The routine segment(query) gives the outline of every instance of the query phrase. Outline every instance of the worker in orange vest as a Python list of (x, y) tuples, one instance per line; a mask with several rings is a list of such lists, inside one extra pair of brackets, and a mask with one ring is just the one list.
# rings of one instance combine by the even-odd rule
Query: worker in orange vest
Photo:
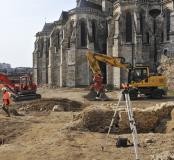
[(10, 105), (10, 95), (6, 88), (2, 88), (3, 93), (2, 97), (3, 103), (2, 109), (6, 112), (8, 117), (10, 117), (10, 114), (8, 106)]

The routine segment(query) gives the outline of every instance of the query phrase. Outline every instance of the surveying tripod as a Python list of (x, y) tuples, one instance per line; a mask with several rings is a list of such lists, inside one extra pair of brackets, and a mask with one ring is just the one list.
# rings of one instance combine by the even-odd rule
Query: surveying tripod
[(107, 135), (107, 139), (108, 138), (112, 128), (117, 112), (117, 109), (120, 104), (121, 101), (124, 97), (126, 104), (126, 108), (128, 115), (129, 122), (132, 135), (134, 147), (135, 155), (135, 160), (141, 160), (139, 159), (138, 150), (138, 141), (137, 132), (135, 120), (134, 120), (132, 107), (129, 94), (129, 90), (127, 87), (126, 90), (125, 88), (123, 92), (122, 90), (122, 92), (117, 105), (116, 106), (113, 117), (112, 118), (109, 128)]

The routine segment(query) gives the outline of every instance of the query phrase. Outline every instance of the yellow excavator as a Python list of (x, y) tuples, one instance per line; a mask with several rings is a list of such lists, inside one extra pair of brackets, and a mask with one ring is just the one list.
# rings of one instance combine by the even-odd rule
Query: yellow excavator
[(88, 97), (92, 98), (89, 100), (99, 99), (104, 100), (108, 100), (104, 92), (105, 89), (104, 89), (102, 72), (100, 68), (99, 62), (103, 62), (110, 65), (114, 67), (123, 68), (125, 68), (128, 72), (128, 77), (127, 84), (129, 87), (129, 91), (130, 97), (133, 101), (137, 99), (139, 94), (143, 94), (150, 98), (156, 99), (160, 99), (164, 95), (166, 95), (166, 78), (163, 76), (159, 74), (151, 74), (148, 66), (144, 66), (140, 64), (136, 65), (135, 66), (135, 67), (131, 66), (129, 63), (125, 63), (125, 59), (122, 57), (115, 57), (102, 54), (98, 53), (94, 53), (90, 51), (89, 50), (86, 54), (90, 67), (93, 73), (93, 83), (90, 88), (91, 90), (89, 94), (94, 96), (95, 97), (87, 96), (86, 95), (86, 99)]

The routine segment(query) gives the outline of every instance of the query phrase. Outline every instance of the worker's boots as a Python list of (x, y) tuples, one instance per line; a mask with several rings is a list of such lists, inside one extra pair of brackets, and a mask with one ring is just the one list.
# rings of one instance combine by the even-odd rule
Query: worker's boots
[(4, 106), (2, 108), (6, 113), (8, 118), (9, 116), (10, 118), (10, 113), (8, 108)]

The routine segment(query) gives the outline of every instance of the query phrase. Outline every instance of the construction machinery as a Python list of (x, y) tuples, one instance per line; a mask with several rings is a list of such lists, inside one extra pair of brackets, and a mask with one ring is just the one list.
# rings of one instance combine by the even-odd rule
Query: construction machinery
[(19, 78), (19, 82), (17, 83), (14, 82), (9, 79), (7, 75), (3, 74), (0, 74), (0, 88), (5, 87), (6, 87), (11, 94), (12, 95), (12, 99), (15, 101), (21, 101), (25, 100), (40, 99), (41, 97), (41, 95), (36, 93), (37, 89), (37, 87), (35, 83), (33, 83), (32, 77), (31, 75), (27, 75), (20, 77)]
[[(130, 97), (132, 100), (136, 100), (139, 94), (143, 94), (150, 98), (158, 99), (163, 97), (162, 96), (166, 94), (166, 78), (163, 76), (159, 74), (151, 74), (148, 66), (144, 66), (141, 64), (137, 64), (134, 66), (130, 65), (129, 63), (125, 63), (125, 59), (122, 57), (115, 57), (102, 54), (98, 53), (94, 53), (90, 51), (88, 51), (86, 55), (91, 69), (93, 73), (93, 83), (90, 88), (91, 88), (90, 95), (96, 95), (96, 99), (100, 99), (105, 100), (106, 98), (105, 99), (103, 80), (102, 72), (100, 68), (99, 62), (103, 62), (110, 65), (114, 67), (123, 68), (125, 68), (128, 72), (128, 78), (127, 83), (129, 87), (129, 93)], [(102, 97), (104, 94), (104, 98)]]

